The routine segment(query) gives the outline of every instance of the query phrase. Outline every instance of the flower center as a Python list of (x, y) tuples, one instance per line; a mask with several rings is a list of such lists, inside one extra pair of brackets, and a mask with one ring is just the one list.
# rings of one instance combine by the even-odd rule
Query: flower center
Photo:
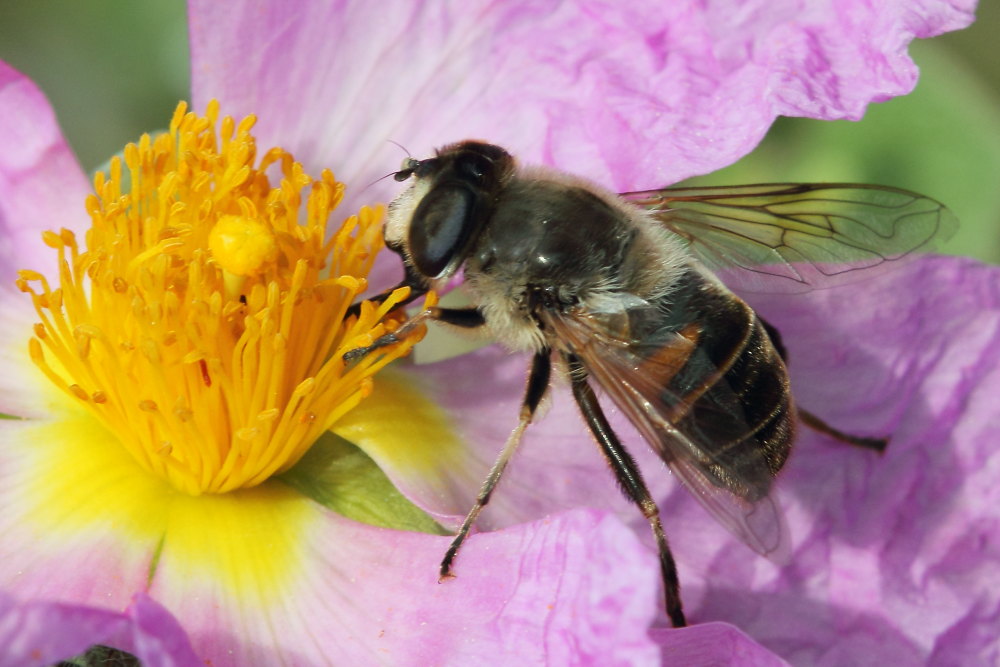
[[(362, 208), (327, 239), (326, 223), (344, 190), (328, 170), (314, 181), (286, 151), (273, 147), (257, 163), (252, 116), (237, 123), (225, 116), (217, 133), (219, 107), (213, 100), (203, 118), (179, 105), (167, 133), (126, 146), (123, 160), (112, 159), (109, 176), (99, 172), (85, 206), (93, 222), (82, 251), (71, 231), (45, 232), (44, 241), (59, 253), (59, 288), (52, 289), (42, 273), (21, 270), (18, 287), (31, 294), (39, 318), (28, 346), (32, 359), (55, 384), (82, 403), (110, 429), (139, 464), (188, 494), (219, 493), (258, 484), (295, 464), (320, 435), (371, 391), (371, 376), (386, 363), (407, 353), (423, 332), (347, 366), (342, 355), (399, 325), (397, 317), (387, 316), (408, 292), (402, 288), (380, 306), (365, 304), (357, 318), (344, 318), (348, 307), (366, 287), (365, 278), (381, 245), (381, 209)], [(268, 171), (281, 179), (273, 188)]]

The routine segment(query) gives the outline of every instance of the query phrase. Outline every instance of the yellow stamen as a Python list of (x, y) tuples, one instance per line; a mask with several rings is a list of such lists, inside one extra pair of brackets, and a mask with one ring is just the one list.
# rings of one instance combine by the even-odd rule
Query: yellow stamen
[(391, 360), (406, 354), (423, 332), (346, 367), (341, 356), (398, 326), (389, 313), (407, 295), (404, 289), (376, 308), (366, 303), (358, 317), (344, 321), (347, 308), (366, 287), (365, 278), (381, 245), (380, 210), (364, 208), (326, 239), (326, 221), (342, 197), (343, 188), (327, 170), (315, 181), (281, 148), (270, 149), (259, 160), (251, 130), (255, 118), (219, 120), (218, 103), (211, 102), (204, 118), (188, 112), (183, 102), (173, 116), (169, 132), (126, 146), (123, 160), (113, 158), (109, 174), (97, 173), (86, 207), (93, 222), (82, 251), (71, 231), (45, 232), (43, 241), (59, 253), (59, 287), (53, 289), (43, 273), (21, 270), (18, 285), (31, 295), (40, 318), (28, 347), (32, 359), (55, 384), (102, 420), (141, 465), (188, 494), (218, 493), (255, 485), (295, 464), (321, 434), (371, 391), (371, 376)]

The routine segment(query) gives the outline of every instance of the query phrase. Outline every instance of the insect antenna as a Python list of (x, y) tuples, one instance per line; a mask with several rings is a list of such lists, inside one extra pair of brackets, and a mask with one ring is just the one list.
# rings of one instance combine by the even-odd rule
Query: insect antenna
[(401, 172), (395, 171), (386, 174), (376, 179), (365, 186), (364, 187), (361, 192), (364, 192), (378, 183), (383, 180), (390, 177), (394, 177)]
[[(408, 173), (406, 169), (390, 172), (376, 179), (365, 186), (362, 190), (362, 192), (366, 191), (370, 188), (386, 178), (393, 177), (398, 181), (403, 179), (399, 178), (400, 174), (407, 173), (408, 177)], [(386, 141), (400, 148), (407, 156), (408, 160), (415, 162), (415, 161), (411, 154), (405, 146), (391, 139), (387, 139)]]
[(408, 158), (413, 159), (412, 155), (405, 146), (391, 139), (388, 139), (387, 142), (392, 144), (400, 148), (406, 154)]

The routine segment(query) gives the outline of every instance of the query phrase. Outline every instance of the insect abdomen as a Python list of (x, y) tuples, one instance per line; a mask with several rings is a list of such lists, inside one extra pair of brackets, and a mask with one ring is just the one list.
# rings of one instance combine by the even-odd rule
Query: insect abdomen
[(752, 502), (767, 494), (771, 480), (783, 465), (788, 455), (794, 433), (793, 413), (786, 369), (756, 314), (739, 298), (692, 271), (665, 299), (661, 312), (666, 313), (666, 327), (661, 323), (660, 333), (680, 334), (693, 343), (682, 364), (671, 377), (665, 379), (661, 399), (671, 409), (673, 425), (699, 445), (704, 455), (698, 463), (711, 481)]

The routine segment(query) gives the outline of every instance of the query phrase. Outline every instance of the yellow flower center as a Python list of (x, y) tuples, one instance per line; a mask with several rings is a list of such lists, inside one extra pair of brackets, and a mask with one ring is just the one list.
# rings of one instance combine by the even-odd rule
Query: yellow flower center
[(348, 307), (366, 287), (365, 278), (381, 245), (380, 210), (363, 208), (328, 239), (325, 232), (329, 216), (342, 197), (343, 186), (326, 170), (314, 181), (286, 151), (273, 147), (257, 163), (252, 116), (237, 123), (225, 116), (217, 133), (219, 104), (211, 102), (204, 118), (188, 112), (183, 102), (174, 114), (169, 132), (126, 146), (123, 160), (112, 159), (109, 176), (99, 172), (85, 206), (92, 220), (83, 251), (70, 231), (45, 232), (44, 241), (59, 252), (59, 288), (52, 289), (42, 273), (21, 270), (18, 287), (31, 294), (39, 318), (28, 346), (32, 359), (54, 383), (83, 404), (110, 429), (139, 464), (188, 494), (219, 493), (256, 485), (296, 463), (320, 435), (371, 391), (371, 376), (386, 363), (407, 353), (423, 332), (347, 366), (343, 354), (398, 326), (398, 318), (386, 317), (408, 292), (403, 288), (378, 307), (366, 302), (358, 318), (344, 319)]

